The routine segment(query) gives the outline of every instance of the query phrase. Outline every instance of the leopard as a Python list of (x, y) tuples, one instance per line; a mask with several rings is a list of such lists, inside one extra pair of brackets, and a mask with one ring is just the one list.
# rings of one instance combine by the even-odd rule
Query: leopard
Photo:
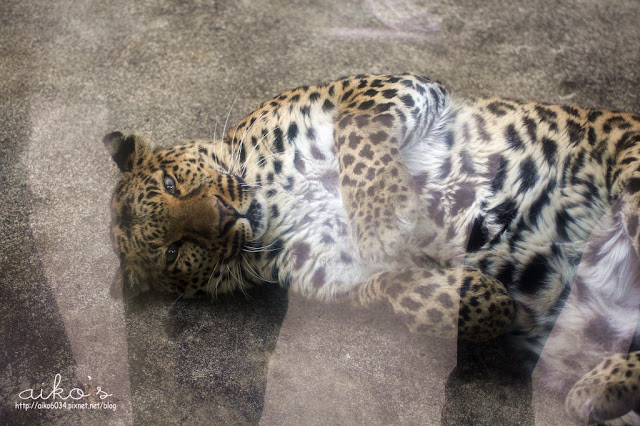
[(615, 419), (629, 423), (640, 422), (640, 326), (637, 319), (640, 311), (640, 115), (630, 113), (493, 97), (460, 97), (438, 82), (411, 73), (393, 75), (361, 74), (286, 91), (265, 102), (217, 138), (179, 141), (169, 146), (156, 146), (144, 134), (111, 132), (102, 139), (121, 174), (111, 201), (113, 246), (121, 262), (115, 291), (133, 295), (155, 290), (183, 297), (211, 296), (272, 282), (305, 297), (328, 303), (345, 303), (356, 309), (386, 309), (403, 322), (411, 332), (480, 342), (509, 334), (527, 351), (547, 353), (538, 363), (546, 386), (565, 394), (565, 410), (575, 421), (595, 423)]

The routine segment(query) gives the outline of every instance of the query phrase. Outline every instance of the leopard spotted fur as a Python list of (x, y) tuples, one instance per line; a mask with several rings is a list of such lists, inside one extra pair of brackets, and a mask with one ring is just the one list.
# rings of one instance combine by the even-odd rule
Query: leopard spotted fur
[(323, 300), (347, 300), (358, 306), (384, 306), (403, 317), (411, 331), (481, 340), (511, 331), (526, 335), (532, 349), (541, 350), (540, 340), (556, 325), (545, 349), (550, 353), (542, 367), (548, 384), (568, 393), (566, 408), (575, 419), (596, 421), (623, 416), (638, 420), (640, 373), (639, 351), (626, 353), (633, 338), (640, 305), (639, 239), (640, 187), (640, 117), (633, 114), (494, 98), (462, 99), (451, 95), (442, 85), (415, 75), (359, 75), (315, 86), (306, 86), (279, 94), (232, 127), (222, 141), (192, 141), (165, 148), (152, 148), (142, 136), (113, 133), (104, 138), (123, 175), (113, 197), (113, 234), (125, 288), (139, 291), (151, 287), (183, 296), (230, 291), (250, 283), (275, 281), (297, 293)]

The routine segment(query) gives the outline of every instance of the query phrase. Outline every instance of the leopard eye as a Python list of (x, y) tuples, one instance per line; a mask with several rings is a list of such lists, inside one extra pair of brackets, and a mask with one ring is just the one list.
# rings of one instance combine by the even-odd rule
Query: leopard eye
[(165, 175), (163, 179), (163, 184), (165, 189), (169, 194), (174, 195), (176, 192), (176, 184), (174, 178), (169, 175)]
[(167, 265), (171, 264), (177, 259), (178, 255), (178, 246), (176, 243), (172, 243), (174, 244), (169, 245), (165, 253), (165, 261)]

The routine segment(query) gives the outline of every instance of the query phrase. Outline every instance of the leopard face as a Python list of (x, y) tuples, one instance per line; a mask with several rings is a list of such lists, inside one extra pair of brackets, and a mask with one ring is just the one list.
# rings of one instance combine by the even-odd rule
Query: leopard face
[(116, 162), (123, 173), (112, 198), (112, 233), (116, 251), (120, 254), (122, 283), (124, 288), (135, 293), (151, 288), (189, 298), (197, 294), (223, 292), (235, 288), (239, 284), (233, 273), (243, 261), (243, 250), (258, 240), (267, 229), (267, 212), (265, 199), (240, 177), (226, 169), (226, 151), (222, 143), (215, 153), (215, 145), (190, 142), (164, 149), (152, 149), (147, 142), (137, 136), (126, 137), (118, 132), (105, 136), (105, 144), (111, 147)]

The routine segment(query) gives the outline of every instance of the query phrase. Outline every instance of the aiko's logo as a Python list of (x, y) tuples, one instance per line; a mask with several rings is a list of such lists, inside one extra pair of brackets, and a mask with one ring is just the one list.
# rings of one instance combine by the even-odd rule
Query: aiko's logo
[(99, 387), (96, 387), (95, 395), (77, 387), (70, 389), (66, 394), (64, 388), (60, 387), (61, 378), (61, 374), (56, 374), (54, 378), (52, 392), (45, 393), (44, 389), (40, 389), (39, 392), (32, 388), (21, 391), (18, 396), (23, 400), (41, 400), (46, 401), (50, 399), (54, 402), (57, 398), (64, 400), (71, 399), (76, 401), (84, 398), (96, 395), (101, 401), (113, 395), (106, 392)]

